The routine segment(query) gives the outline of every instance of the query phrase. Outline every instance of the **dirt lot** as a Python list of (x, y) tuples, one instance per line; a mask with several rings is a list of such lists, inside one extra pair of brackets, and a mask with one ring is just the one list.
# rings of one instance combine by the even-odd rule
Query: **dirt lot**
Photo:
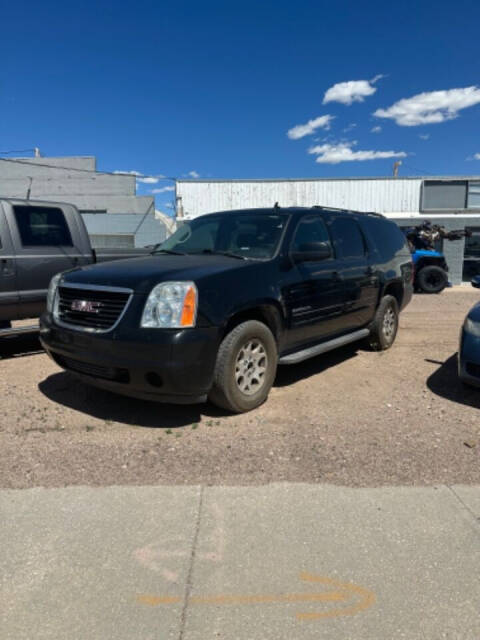
[(438, 296), (416, 296), (401, 318), (401, 328), (393, 349), (378, 354), (353, 345), (293, 367), (281, 367), (268, 402), (253, 412), (240, 416), (227, 416), (208, 404), (182, 407), (135, 401), (85, 386), (63, 372), (42, 353), (35, 338), (4, 339), (0, 347), (2, 414), (0, 420), (0, 486), (15, 488), (41, 486), (184, 483), (252, 484), (281, 480), (336, 483), (353, 486), (393, 484), (480, 483), (480, 391), (464, 389), (456, 378), (456, 353), (460, 326), (468, 309), (478, 300), (478, 291), (457, 287)]

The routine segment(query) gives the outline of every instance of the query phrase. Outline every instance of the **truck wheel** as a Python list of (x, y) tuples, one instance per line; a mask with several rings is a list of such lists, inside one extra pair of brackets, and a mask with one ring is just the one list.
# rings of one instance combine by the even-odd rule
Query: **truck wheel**
[(430, 265), (422, 268), (417, 275), (417, 281), (420, 289), (426, 293), (440, 293), (448, 285), (448, 276), (444, 269), (435, 265)]
[(381, 300), (376, 313), (375, 318), (371, 326), (371, 332), (368, 341), (371, 348), (376, 351), (386, 350), (391, 347), (397, 334), (399, 318), (399, 312), (397, 300), (392, 295), (386, 295)]
[(236, 413), (240, 413), (252, 410), (262, 404), (267, 397), (274, 380), (276, 372), (278, 356), (276, 343), (272, 333), (267, 326), (260, 322), (252, 320), (242, 323), (233, 329), (223, 340), (218, 351), (214, 375), (214, 383), (209, 396), (210, 401), (220, 407)]

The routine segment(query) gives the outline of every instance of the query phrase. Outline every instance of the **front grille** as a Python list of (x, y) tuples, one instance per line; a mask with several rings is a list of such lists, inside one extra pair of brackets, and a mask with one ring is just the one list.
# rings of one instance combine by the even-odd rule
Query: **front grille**
[(57, 305), (58, 320), (64, 324), (95, 331), (108, 331), (117, 323), (125, 309), (131, 295), (129, 291), (121, 291), (102, 289), (77, 288), (65, 286), (60, 286), (58, 290)]
[(74, 359), (68, 357), (55, 354), (55, 359), (62, 368), (70, 370), (86, 375), (94, 377), (123, 383), (129, 383), (129, 373), (127, 369), (111, 367), (107, 367), (87, 362)]
[(480, 378), (480, 365), (472, 362), (466, 362), (466, 370), (468, 374), (475, 377)]

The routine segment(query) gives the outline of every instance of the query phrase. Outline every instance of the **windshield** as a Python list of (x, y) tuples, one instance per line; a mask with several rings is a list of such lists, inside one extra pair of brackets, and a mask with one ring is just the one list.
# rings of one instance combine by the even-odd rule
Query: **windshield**
[(175, 233), (162, 244), (155, 249), (154, 253), (168, 252), (186, 254), (229, 254), (235, 257), (247, 259), (269, 259), (275, 254), (287, 221), (287, 215), (283, 214), (225, 212), (226, 213), (203, 216), (184, 223)]

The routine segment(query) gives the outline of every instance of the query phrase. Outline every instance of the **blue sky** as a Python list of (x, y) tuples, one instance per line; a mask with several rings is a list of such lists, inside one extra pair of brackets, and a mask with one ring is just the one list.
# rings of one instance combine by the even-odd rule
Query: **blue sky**
[[(400, 175), (433, 174), (480, 174), (480, 73), (478, 41), (480, 2), (400, 2), (316, 1), (182, 1), (168, 2), (140, 0), (134, 3), (85, 0), (81, 2), (21, 1), (4, 4), (0, 72), (0, 151), (39, 147), (45, 155), (96, 155), (100, 171), (135, 171), (146, 176), (188, 176), (235, 178), (391, 175), (393, 162), (401, 159)], [(147, 194), (173, 185), (167, 180), (139, 182), (137, 192)], [(157, 206), (163, 209), (172, 201), (172, 191), (157, 192)]]

